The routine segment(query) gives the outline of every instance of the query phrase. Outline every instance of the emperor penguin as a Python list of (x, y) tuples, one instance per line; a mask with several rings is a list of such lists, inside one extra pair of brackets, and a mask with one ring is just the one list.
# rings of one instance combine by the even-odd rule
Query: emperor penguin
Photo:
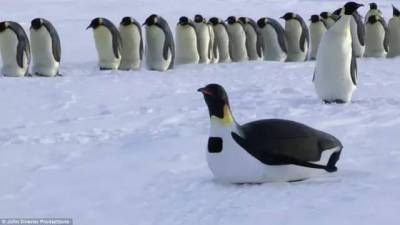
[(285, 32), (283, 28), (279, 22), (271, 18), (263, 17), (258, 20), (257, 23), (263, 38), (263, 52), (264, 60), (269, 61), (280, 61), (282, 62), (286, 60), (287, 54), (287, 41), (285, 36)]
[(227, 18), (227, 29), (229, 37), (229, 52), (232, 62), (239, 62), (248, 60), (248, 58), (246, 46), (246, 35), (242, 22), (235, 17), (231, 16)]
[(318, 96), (326, 103), (346, 103), (351, 101), (353, 91), (356, 89), (357, 71), (357, 67), (355, 55), (352, 46), (352, 40), (350, 28), (350, 23), (353, 13), (363, 5), (353, 2), (349, 2), (344, 5), (344, 13), (336, 23), (329, 29), (325, 32), (321, 39), (316, 60), (316, 65), (313, 78), (313, 82)]
[(374, 2), (370, 3), (369, 4), (370, 8), (366, 15), (364, 19), (365, 19), (364, 23), (366, 24), (368, 22), (368, 18), (373, 15), (376, 15), (380, 17), (383, 17), (383, 13), (379, 10), (377, 4)]
[(90, 24), (86, 29), (92, 28), (99, 60), (99, 66), (100, 70), (115, 70), (119, 67), (121, 59), (122, 40), (119, 31), (111, 21), (105, 18), (98, 17), (92, 20)]
[(229, 183), (252, 183), (297, 181), (319, 176), (337, 171), (336, 164), (340, 157), (343, 146), (339, 140), (332, 135), (297, 122), (283, 119), (266, 119), (254, 121), (241, 125), (235, 121), (230, 106), (227, 94), (223, 87), (217, 84), (209, 84), (202, 88), (198, 89), (203, 95), (208, 108), (210, 120), (210, 126), (206, 157), (209, 168), (217, 180)]
[(321, 18), (319, 15), (312, 15), (310, 19), (310, 22), (311, 20), (309, 27), (311, 40), (310, 55), (310, 59), (315, 61), (317, 53), (319, 44), (322, 36), (325, 33), (327, 29), (327, 27), (325, 23)]
[(119, 67), (120, 70), (139, 70), (143, 59), (143, 42), (141, 26), (134, 18), (130, 17), (125, 17), (121, 20), (119, 28), (119, 32), (121, 36), (122, 43), (121, 60)]
[(223, 63), (230, 62), (229, 47), (229, 38), (227, 30), (227, 27), (223, 20), (220, 19), (216, 17), (213, 17), (209, 19), (209, 23), (210, 23), (213, 29), (215, 37), (215, 45), (218, 49), (218, 61), (219, 63)]
[(199, 57), (197, 37), (196, 32), (196, 28), (192, 20), (191, 21), (188, 17), (182, 16), (179, 21), (176, 27), (176, 36), (175, 34), (176, 42), (176, 64), (195, 64), (199, 62), (200, 57)]
[(145, 47), (146, 63), (148, 70), (165, 71), (173, 68), (174, 64), (175, 56), (175, 45), (172, 33), (168, 24), (166, 20), (155, 14), (153, 14), (148, 17), (143, 25), (146, 25), (145, 29), (146, 33), (146, 43)]
[(285, 20), (285, 35), (287, 39), (288, 47), (288, 53), (286, 61), (290, 62), (295, 61), (307, 61), (308, 57), (309, 45), (309, 31), (306, 24), (301, 16), (290, 12), (281, 17), (281, 18)]
[(377, 15), (371, 15), (368, 19), (366, 25), (366, 46), (365, 50), (364, 57), (385, 58), (388, 51), (388, 31), (386, 23), (383, 17), (381, 17)]
[[(352, 44), (354, 53), (356, 57), (361, 57), (364, 55), (365, 47), (365, 28), (361, 15), (357, 12), (359, 11), (354, 11), (351, 18), (350, 23), (350, 27), (352, 38)], [(344, 12), (343, 8), (338, 8), (340, 9), (335, 10), (333, 14), (340, 16), (344, 14)]]
[(328, 12), (325, 11), (320, 13), (320, 16), (322, 20), (325, 24), (326, 28), (329, 29), (339, 18), (340, 17), (336, 15), (329, 12)]
[(214, 30), (211, 23), (208, 20), (207, 24), (209, 29), (210, 38), (211, 54), (211, 58), (210, 63), (214, 64), (219, 62), (219, 53), (216, 38)]
[(198, 46), (198, 50), (200, 58), (200, 59), (199, 63), (203, 63), (208, 64), (211, 62), (212, 58), (212, 47), (210, 32), (210, 28), (206, 20), (202, 15), (196, 14), (194, 17), (194, 22), (196, 29)]
[(263, 44), (262, 35), (258, 27), (256, 22), (252, 19), (247, 17), (241, 17), (238, 19), (242, 22), (246, 35), (246, 47), (249, 60), (256, 60), (263, 59)]
[(32, 55), (32, 74), (40, 76), (54, 76), (59, 75), (59, 68), (61, 56), (61, 47), (59, 35), (54, 27), (48, 20), (41, 18), (36, 18), (31, 21), (30, 36)]
[(393, 17), (389, 20), (388, 27), (388, 37), (389, 49), (387, 56), (388, 58), (395, 57), (400, 55), (400, 12), (395, 6), (391, 6), (393, 7)]
[(29, 41), (27, 36), (22, 26), (15, 22), (9, 21), (0, 22), (0, 48), (2, 59), (2, 65), (1, 73), (5, 76), (20, 77), (28, 75), (28, 69), (30, 62), (31, 54)]

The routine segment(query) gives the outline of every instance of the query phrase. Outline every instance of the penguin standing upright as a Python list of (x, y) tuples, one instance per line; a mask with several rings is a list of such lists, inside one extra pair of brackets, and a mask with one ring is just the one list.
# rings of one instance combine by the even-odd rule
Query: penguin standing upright
[(300, 15), (288, 12), (284, 16), (280, 17), (285, 20), (285, 35), (287, 39), (288, 47), (288, 53), (286, 61), (307, 61), (308, 57), (309, 43), (309, 32), (306, 24)]
[(99, 60), (99, 64), (100, 70), (115, 70), (119, 67), (121, 59), (121, 54), (122, 42), (120, 34), (118, 30), (113, 23), (109, 19), (99, 17), (92, 20), (90, 24), (86, 29), (92, 28)]
[(278, 119), (269, 119), (254, 121), (240, 126), (235, 120), (231, 112), (228, 97), (223, 87), (217, 84), (210, 84), (202, 88), (198, 89), (203, 95), (209, 111), (210, 121), (210, 129), (207, 150), (207, 163), (215, 178), (223, 182), (236, 183), (254, 183), (295, 181), (302, 180), (327, 173), (337, 171), (336, 163), (339, 159), (343, 147), (340, 141), (332, 135), (293, 121)]
[(166, 20), (155, 14), (153, 14), (148, 17), (143, 25), (146, 25), (145, 29), (146, 33), (146, 43), (145, 47), (146, 63), (148, 70), (164, 71), (173, 68), (174, 64), (175, 56), (175, 45), (172, 33), (168, 24)]
[(244, 30), (242, 22), (235, 17), (234, 16), (230, 16), (227, 20), (227, 29), (229, 37), (229, 51), (232, 62), (239, 62), (243, 61), (248, 60), (248, 58), (246, 46), (246, 34)]
[(230, 62), (229, 47), (229, 38), (227, 30), (227, 27), (223, 20), (220, 19), (216, 17), (209, 18), (209, 22), (212, 26), (214, 32), (215, 38), (215, 45), (218, 49), (218, 62), (221, 63)]
[(212, 58), (212, 46), (210, 34), (210, 28), (207, 23), (204, 17), (198, 14), (194, 16), (194, 22), (196, 29), (198, 46), (198, 50), (200, 58), (200, 63), (204, 63), (206, 64), (210, 63), (210, 62)]
[(246, 35), (246, 47), (249, 60), (258, 60), (263, 58), (263, 42), (261, 33), (258, 27), (256, 22), (252, 19), (247, 17), (241, 17), (238, 19), (242, 22)]
[[(361, 57), (364, 55), (365, 47), (365, 28), (361, 15), (357, 12), (359, 11), (354, 11), (351, 18), (350, 23), (350, 27), (352, 38), (352, 45), (354, 53), (356, 57)], [(335, 10), (333, 14), (340, 16), (344, 14), (344, 12), (343, 8), (338, 8), (340, 9)]]
[(119, 31), (121, 36), (122, 44), (122, 49), (121, 56), (122, 56), (119, 68), (121, 70), (135, 70), (140, 69), (141, 64), (143, 57), (143, 42), (141, 26), (134, 18), (130, 17), (125, 17), (120, 21)]
[(59, 37), (57, 32), (53, 25), (49, 21), (42, 18), (36, 18), (31, 21), (30, 35), (32, 59), (33, 66), (32, 67), (32, 74), (42, 76), (54, 76), (59, 74), (59, 67), (61, 56), (61, 46)]
[(383, 13), (379, 10), (377, 4), (373, 2), (369, 4), (370, 8), (366, 15), (365, 16), (365, 21), (363, 22), (367, 23), (368, 22), (368, 18), (373, 15), (376, 15), (380, 17), (383, 17)]
[(339, 18), (340, 17), (336, 15), (325, 11), (326, 12), (321, 12), (320, 15), (321, 18), (324, 22), (327, 29), (329, 29)]
[(207, 23), (209, 30), (210, 38), (211, 54), (211, 58), (210, 63), (214, 63), (212, 64), (218, 63), (219, 59), (219, 54), (216, 37), (213, 28), (212, 24), (209, 22), (207, 22)]
[(310, 55), (310, 59), (315, 61), (317, 53), (320, 40), (323, 34), (326, 32), (327, 28), (325, 22), (317, 15), (312, 15), (310, 19), (311, 23), (310, 22), (309, 28), (311, 40)]
[(185, 64), (198, 63), (200, 58), (198, 50), (197, 41), (196, 28), (193, 22), (188, 17), (182, 16), (179, 21), (176, 27), (176, 64)]
[(4, 76), (20, 77), (23, 76), (28, 75), (28, 70), (31, 56), (29, 40), (23, 28), (18, 23), (10, 21), (0, 22), (0, 48), (2, 59), (2, 64), (3, 64), (1, 72)]
[(257, 23), (263, 38), (263, 52), (264, 60), (277, 61), (285, 61), (287, 56), (287, 43), (285, 35), (285, 31), (278, 21), (271, 18), (263, 17), (258, 20)]
[(325, 32), (321, 39), (317, 55), (313, 81), (317, 95), (326, 103), (346, 103), (351, 101), (353, 91), (356, 89), (357, 67), (355, 56), (352, 47), (352, 40), (350, 28), (350, 23), (353, 13), (363, 5), (353, 2), (349, 2), (344, 5), (344, 15), (329, 29)]
[(383, 58), (387, 56), (386, 55), (388, 51), (388, 31), (386, 23), (383, 17), (381, 17), (377, 15), (371, 15), (368, 19), (366, 25), (366, 38), (365, 43), (366, 41), (366, 46), (364, 56), (367, 57)]
[(400, 12), (395, 6), (391, 6), (393, 7), (393, 17), (389, 20), (388, 27), (388, 39), (389, 47), (387, 57), (395, 57), (400, 55)]

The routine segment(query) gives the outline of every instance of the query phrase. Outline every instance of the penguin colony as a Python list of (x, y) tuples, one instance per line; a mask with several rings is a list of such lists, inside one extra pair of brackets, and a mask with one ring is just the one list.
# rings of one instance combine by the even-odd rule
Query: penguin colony
[[(118, 28), (108, 19), (99, 17), (92, 20), (87, 29), (92, 29), (98, 57), (98, 66), (100, 70), (139, 70), (144, 62), (146, 69), (158, 71), (165, 71), (181, 64), (240, 62), (250, 60), (283, 61), (289, 62), (298, 61), (316, 60), (313, 81), (317, 95), (326, 103), (345, 103), (350, 102), (357, 85), (357, 70), (356, 57), (395, 57), (400, 55), (400, 11), (393, 6), (393, 16), (387, 25), (382, 13), (374, 2), (369, 4), (370, 8), (364, 20), (356, 10), (363, 5), (353, 2), (347, 2), (343, 7), (331, 12), (323, 12), (318, 15), (312, 15), (308, 26), (300, 15), (290, 12), (281, 17), (285, 22), (284, 28), (276, 19), (264, 17), (256, 21), (250, 18), (230, 16), (225, 21), (214, 16), (208, 20), (198, 13), (192, 19), (184, 16), (180, 17), (175, 29), (175, 40), (167, 21), (160, 16), (154, 14), (148, 17), (142, 25), (131, 17), (123, 17)], [(335, 172), (343, 146), (339, 140), (332, 135), (293, 121), (274, 119), (261, 120), (239, 125), (234, 119), (225, 89), (217, 84), (210, 84), (197, 90), (202, 93), (208, 107), (211, 125), (207, 149), (207, 163), (217, 179), (232, 183), (253, 183), (303, 180), (325, 172)], [(50, 77), (60, 75), (59, 70), (61, 55), (60, 39), (54, 26), (47, 19), (37, 18), (31, 21), (29, 37), (18, 23), (10, 21), (0, 22), (0, 51), (3, 62), (1, 73), (5, 76), (19, 77), (33, 75)], [(141, 34), (144, 25), (145, 37)]]

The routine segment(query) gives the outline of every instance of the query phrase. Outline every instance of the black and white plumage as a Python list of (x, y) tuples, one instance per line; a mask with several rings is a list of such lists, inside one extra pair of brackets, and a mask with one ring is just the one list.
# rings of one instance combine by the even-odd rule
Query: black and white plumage
[(387, 57), (391, 57), (389, 58), (395, 57), (400, 55), (400, 12), (394, 5), (392, 6), (393, 10), (393, 17), (389, 20), (388, 27), (388, 39), (389, 47)]
[(288, 55), (286, 61), (305, 61), (308, 59), (309, 43), (310, 40), (308, 27), (301, 16), (297, 14), (289, 12), (284, 15), (285, 16), (280, 17), (285, 20), (285, 35), (287, 39), (288, 47)]
[(215, 39), (214, 40), (214, 45), (215, 43), (214, 51), (216, 46), (217, 50), (218, 48), (218, 61), (219, 63), (230, 62), (229, 47), (229, 38), (228, 34), (227, 27), (223, 20), (216, 17), (213, 17), (209, 19), (209, 24), (211, 25), (214, 32)]
[(252, 19), (248, 17), (241, 17), (238, 19), (242, 22), (246, 35), (246, 47), (249, 61), (250, 60), (258, 60), (263, 58), (263, 45), (264, 43), (262, 39), (262, 35), (260, 30), (256, 22)]
[(235, 183), (254, 183), (302, 180), (328, 172), (335, 172), (337, 169), (336, 165), (343, 147), (339, 140), (332, 135), (293, 121), (274, 119), (260, 120), (241, 125), (236, 122), (232, 115), (227, 95), (223, 87), (217, 84), (210, 84), (198, 90), (202, 92), (209, 111), (211, 125), (207, 150), (207, 162), (216, 179), (226, 182)]
[(366, 46), (364, 56), (367, 57), (381, 58), (385, 58), (387, 54), (389, 46), (388, 45), (388, 29), (385, 21), (383, 17), (376, 15), (371, 15), (368, 19), (365, 26), (366, 32)]
[(378, 17), (383, 17), (383, 14), (379, 8), (378, 10), (378, 7), (376, 3), (374, 2), (370, 3), (369, 4), (370, 8), (366, 15), (365, 14), (364, 22), (366, 23), (368, 22), (368, 18), (373, 15), (380, 16)]
[(285, 61), (287, 56), (287, 42), (284, 29), (279, 22), (271, 18), (263, 17), (258, 20), (257, 23), (258, 26), (262, 35), (264, 44), (263, 45), (263, 52), (264, 60), (279, 61)]
[(246, 35), (242, 22), (239, 20), (234, 16), (231, 16), (227, 18), (227, 29), (229, 37), (229, 51), (232, 62), (239, 62), (248, 60), (247, 50), (246, 45)]
[(99, 60), (99, 64), (100, 70), (115, 70), (119, 67), (121, 59), (122, 44), (122, 40), (119, 32), (115, 25), (109, 20), (105, 18), (98, 17), (92, 20), (87, 29), (92, 28)]
[(119, 67), (120, 70), (136, 70), (140, 68), (143, 57), (143, 38), (142, 33), (141, 26), (138, 21), (131, 17), (125, 17), (120, 21), (119, 31), (121, 38), (122, 42), (121, 61)]
[(176, 64), (193, 64), (198, 63), (200, 59), (198, 49), (198, 44), (196, 32), (196, 27), (193, 21), (188, 18), (189, 17), (181, 16), (178, 23), (176, 26), (175, 34), (176, 42)]
[(30, 36), (32, 52), (32, 74), (42, 76), (54, 76), (59, 74), (59, 68), (61, 57), (61, 44), (59, 36), (54, 26), (48, 20), (41, 18), (36, 18), (31, 21)]
[(207, 22), (205, 18), (201, 15), (197, 13), (194, 17), (194, 24), (196, 29), (197, 39), (197, 47), (200, 58), (199, 63), (206, 63), (206, 64), (210, 63), (213, 57), (213, 44), (214, 40), (212, 38), (210, 34), (210, 27)]
[(18, 77), (28, 75), (28, 70), (31, 58), (31, 52), (29, 40), (26, 33), (22, 27), (22, 26), (15, 22), (11, 21), (0, 22), (0, 51), (2, 56), (3, 64), (1, 72), (4, 76), (14, 76)]
[(326, 22), (318, 15), (312, 15), (310, 19), (310, 23), (309, 28), (311, 40), (310, 39), (311, 44), (310, 49), (310, 58), (311, 60), (315, 60), (317, 55), (318, 49), (319, 44), (323, 34), (326, 32), (327, 28)]
[(328, 30), (339, 18), (339, 16), (335, 14), (333, 14), (329, 12), (328, 12), (325, 11), (320, 13), (320, 16), (324, 22)]
[(145, 29), (146, 35), (145, 55), (146, 57), (146, 65), (149, 70), (164, 71), (173, 68), (175, 59), (175, 45), (172, 33), (170, 28), (166, 20), (160, 16), (155, 14), (153, 14), (148, 17), (143, 25), (146, 25)]

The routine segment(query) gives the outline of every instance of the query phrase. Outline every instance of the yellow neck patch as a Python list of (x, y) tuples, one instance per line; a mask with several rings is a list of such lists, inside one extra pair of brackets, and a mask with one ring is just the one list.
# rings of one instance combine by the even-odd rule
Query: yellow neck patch
[(215, 116), (211, 116), (210, 121), (211, 119), (211, 123), (215, 122), (218, 123), (225, 125), (229, 125), (234, 123), (234, 119), (230, 110), (228, 106), (228, 105), (225, 104), (224, 107), (224, 114), (222, 119)]

